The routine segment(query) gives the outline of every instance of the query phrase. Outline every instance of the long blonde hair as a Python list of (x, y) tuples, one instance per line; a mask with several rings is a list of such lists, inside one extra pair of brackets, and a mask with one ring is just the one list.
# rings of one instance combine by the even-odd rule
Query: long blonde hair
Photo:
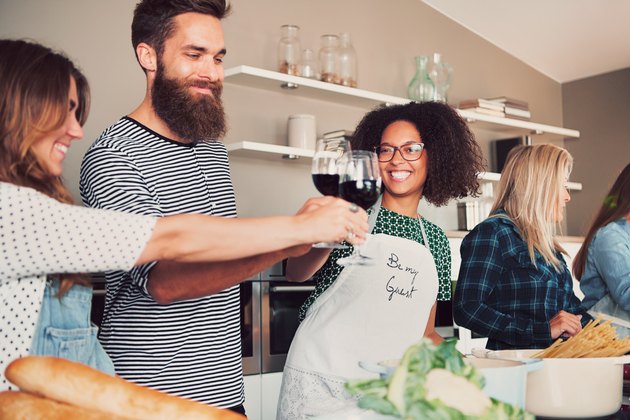
[[(89, 86), (85, 77), (67, 57), (39, 44), (23, 40), (0, 39), (0, 180), (17, 185), (32, 188), (61, 202), (72, 203), (71, 195), (63, 184), (61, 177), (51, 174), (33, 151), (33, 145), (46, 134), (62, 126), (68, 112), (69, 94), (71, 78), (75, 79), (79, 103), (76, 110), (76, 118), (82, 126), (87, 118), (90, 102)], [(88, 278), (79, 274), (63, 274), (60, 290), (61, 295), (75, 283), (89, 285)]]
[(546, 263), (552, 265), (559, 273), (562, 269), (562, 263), (556, 255), (558, 251), (567, 253), (556, 240), (557, 218), (561, 211), (561, 193), (568, 176), (572, 169), (573, 159), (567, 150), (550, 144), (542, 144), (530, 146), (518, 146), (510, 151), (499, 182), (497, 196), (490, 213), (494, 215), (497, 210), (502, 208), (518, 229), (527, 246), (532, 263), (536, 266), (536, 251), (541, 255)]

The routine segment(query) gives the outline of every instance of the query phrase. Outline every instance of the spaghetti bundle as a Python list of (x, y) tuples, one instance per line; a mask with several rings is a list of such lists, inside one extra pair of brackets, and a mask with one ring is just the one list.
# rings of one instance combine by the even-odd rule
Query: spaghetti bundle
[(589, 322), (579, 333), (571, 337), (565, 341), (561, 339), (556, 340), (552, 345), (538, 353), (534, 354), (532, 358), (575, 358), (598, 357), (609, 357), (620, 356), (630, 351), (630, 338), (618, 339), (615, 328), (611, 324), (611, 320), (600, 324), (601, 318)]

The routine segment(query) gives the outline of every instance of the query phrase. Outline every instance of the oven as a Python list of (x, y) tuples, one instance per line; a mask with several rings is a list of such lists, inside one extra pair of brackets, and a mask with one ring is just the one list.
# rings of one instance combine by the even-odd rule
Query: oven
[(260, 292), (261, 284), (258, 279), (252, 279), (244, 282), (240, 284), (240, 309), (242, 358), (243, 369), (244, 375), (256, 374), (261, 372), (261, 346), (260, 331), (261, 327), (260, 300)]
[(282, 372), (289, 348), (299, 324), (298, 316), (300, 308), (314, 288), (314, 282), (293, 283), (286, 280), (285, 273), (286, 262), (284, 261), (267, 269), (245, 282), (241, 284), (241, 331), (244, 375), (263, 373)]
[(93, 274), (91, 278), (93, 290), (92, 294), (91, 319), (92, 323), (99, 327), (100, 327), (102, 321), (105, 301), (106, 288), (106, 284), (105, 280), (104, 273), (96, 273), (98, 274)]
[[(276, 372), (282, 372), (289, 348), (298, 326), (299, 309), (314, 288), (315, 283), (311, 280), (301, 283), (294, 283), (286, 281), (285, 273), (286, 261), (282, 261), (240, 283), (240, 304), (241, 338), (243, 371), (245, 375)], [(104, 275), (93, 275), (93, 293), (91, 319), (95, 325), (100, 326), (102, 321), (106, 290)]]

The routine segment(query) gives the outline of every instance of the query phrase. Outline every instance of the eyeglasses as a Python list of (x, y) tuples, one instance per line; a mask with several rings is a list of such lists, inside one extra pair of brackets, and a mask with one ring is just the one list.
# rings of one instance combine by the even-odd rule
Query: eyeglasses
[(403, 159), (407, 161), (416, 161), (421, 157), (424, 147), (424, 143), (408, 143), (401, 146), (396, 146), (384, 145), (375, 147), (374, 150), (378, 157), (378, 162), (388, 162), (392, 160), (397, 150), (399, 151)]

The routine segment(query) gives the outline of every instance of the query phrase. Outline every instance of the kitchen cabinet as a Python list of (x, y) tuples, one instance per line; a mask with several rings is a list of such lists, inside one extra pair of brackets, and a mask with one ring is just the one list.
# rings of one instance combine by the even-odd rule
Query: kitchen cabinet
[[(370, 109), (380, 104), (403, 104), (409, 102), (409, 99), (314, 80), (249, 66), (243, 65), (226, 69), (224, 82), (265, 91), (286, 93), (287, 95), (330, 102), (336, 104)], [(495, 138), (501, 138), (521, 136), (530, 136), (536, 143), (579, 138), (580, 131), (532, 122), (475, 113), (469, 110), (456, 110), (468, 122), (472, 130), (491, 134)], [(226, 144), (228, 151), (231, 155), (251, 158), (273, 160), (292, 160), (299, 164), (309, 165), (313, 154), (312, 150), (302, 149), (254, 141), (241, 141)], [(490, 172), (480, 173), (480, 179), (487, 181), (498, 181), (499, 174)], [(582, 183), (571, 182), (568, 189), (582, 190)]]
[(252, 375), (248, 375), (244, 376), (245, 390), (245, 408), (248, 420), (264, 420), (275, 419), (282, 378), (282, 372)]
[(245, 401), (244, 406), (248, 420), (262, 420), (262, 379), (260, 374), (253, 375), (244, 375), (244, 385)]

